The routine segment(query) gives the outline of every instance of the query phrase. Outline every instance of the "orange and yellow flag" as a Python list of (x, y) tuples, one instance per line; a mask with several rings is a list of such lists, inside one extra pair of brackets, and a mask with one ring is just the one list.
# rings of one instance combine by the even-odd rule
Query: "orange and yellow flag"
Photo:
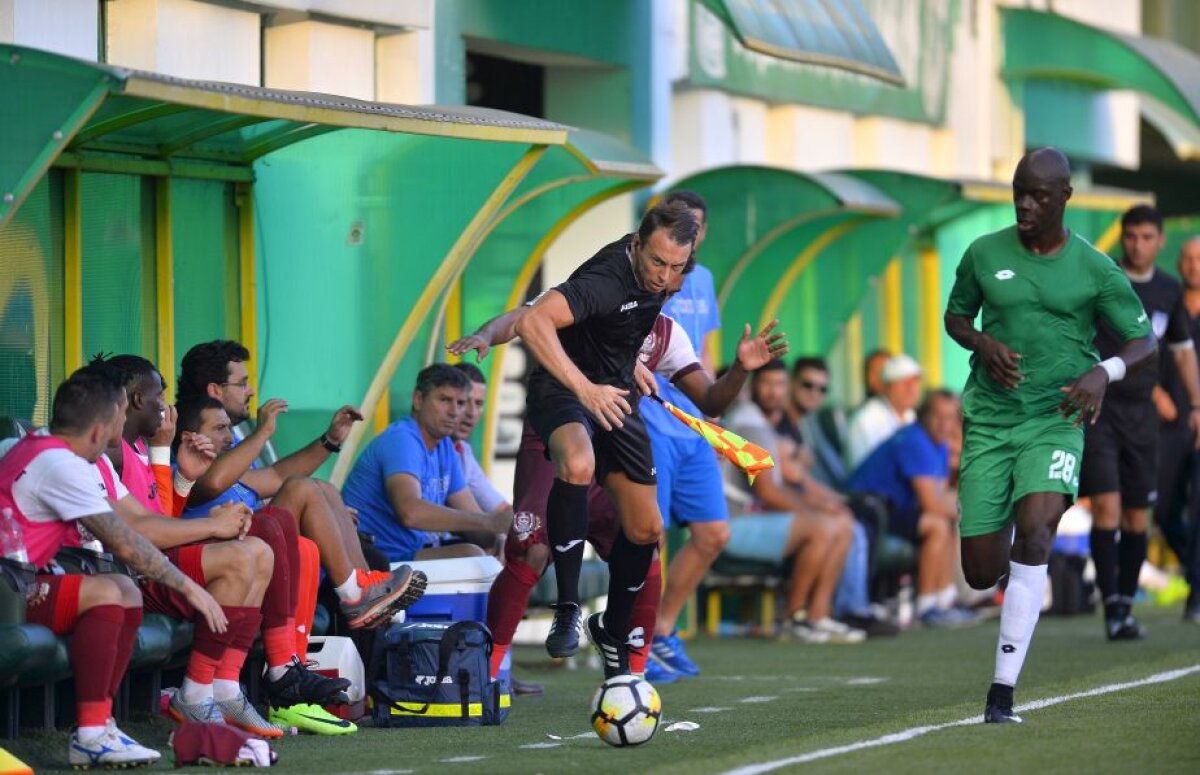
[(660, 403), (675, 417), (698, 433), (715, 449), (746, 474), (751, 485), (760, 472), (773, 468), (775, 464), (771, 456), (765, 449), (748, 441), (740, 436), (713, 423), (695, 417), (654, 395), (652, 398)]

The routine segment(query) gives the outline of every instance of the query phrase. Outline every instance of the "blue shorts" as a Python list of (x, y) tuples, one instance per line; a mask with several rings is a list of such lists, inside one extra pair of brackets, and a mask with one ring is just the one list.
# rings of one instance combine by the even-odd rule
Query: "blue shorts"
[(723, 488), (723, 478), (715, 452), (701, 436), (682, 437), (651, 433), (650, 437), (656, 471), (658, 501), (666, 528), (687, 526), (692, 523), (719, 521), (729, 519)]
[(730, 532), (730, 540), (723, 550), (725, 554), (741, 559), (780, 564), (784, 561), (794, 515), (786, 512), (772, 512), (770, 513), (753, 513), (736, 516), (729, 520)]

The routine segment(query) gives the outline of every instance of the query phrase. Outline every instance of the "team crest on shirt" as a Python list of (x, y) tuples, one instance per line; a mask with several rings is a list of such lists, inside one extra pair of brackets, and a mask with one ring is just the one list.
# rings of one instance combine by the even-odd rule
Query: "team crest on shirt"
[(1151, 326), (1156, 338), (1161, 340), (1164, 336), (1168, 327), (1169, 317), (1166, 312), (1156, 311), (1151, 314)]
[(525, 541), (535, 532), (540, 528), (540, 519), (536, 514), (526, 511), (516, 512), (514, 516), (512, 527), (519, 541)]
[(649, 363), (657, 347), (657, 334), (653, 329), (644, 339), (640, 348), (638, 358), (644, 364)]

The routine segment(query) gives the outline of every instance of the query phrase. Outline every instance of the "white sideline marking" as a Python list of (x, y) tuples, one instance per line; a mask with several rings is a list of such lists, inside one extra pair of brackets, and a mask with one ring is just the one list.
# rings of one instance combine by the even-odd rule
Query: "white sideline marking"
[(692, 708), (690, 712), (697, 713), (717, 713), (726, 712), (732, 709), (727, 707), (713, 706), (705, 706), (705, 707)]
[(440, 763), (467, 763), (480, 761), (486, 759), (486, 756), (460, 756), (456, 757), (453, 757), (440, 760)]
[(561, 747), (561, 743), (553, 742), (540, 742), (518, 746), (522, 749), (549, 749)]
[[(792, 757), (728, 770), (724, 775), (757, 775), (779, 769), (867, 749), (905, 742), (930, 733), (956, 727), (983, 724), (982, 714), (947, 723), (916, 727), (864, 741), (823, 749)], [(1082, 692), (1052, 697), (1019, 705), (1014, 709), (1019, 712), (1038, 710), (1074, 700), (1102, 695), (1153, 684), (1163, 683), (1176, 680), (1200, 671), (1200, 663), (1189, 667), (1163, 672), (1139, 680), (1123, 683), (1106, 685)]]
[(749, 696), (738, 701), (744, 704), (755, 704), (771, 702), (779, 698), (777, 696)]
[(874, 685), (879, 684), (884, 682), (888, 679), (876, 677), (863, 677), (859, 678), (854, 678), (847, 681), (846, 686)]

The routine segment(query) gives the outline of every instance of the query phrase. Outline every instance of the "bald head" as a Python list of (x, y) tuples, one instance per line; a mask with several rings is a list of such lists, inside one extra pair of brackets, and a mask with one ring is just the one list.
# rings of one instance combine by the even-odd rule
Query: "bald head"
[(1190, 290), (1200, 290), (1200, 234), (1189, 238), (1181, 245), (1178, 268), (1180, 276), (1185, 286)]
[(1027, 248), (1037, 253), (1053, 252), (1061, 246), (1066, 237), (1063, 220), (1066, 204), (1072, 193), (1070, 182), (1070, 165), (1065, 155), (1053, 148), (1041, 148), (1026, 154), (1017, 165), (1013, 180), (1013, 196), (1019, 237)]

